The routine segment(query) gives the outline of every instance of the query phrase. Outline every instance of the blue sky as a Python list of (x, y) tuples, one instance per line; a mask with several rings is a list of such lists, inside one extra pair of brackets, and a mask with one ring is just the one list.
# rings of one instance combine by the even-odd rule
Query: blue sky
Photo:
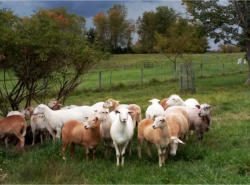
[[(181, 0), (107, 0), (86, 0), (70, 1), (62, 0), (64, 1), (52, 0), (45, 0), (41, 1), (37, 0), (21, 0), (17, 1), (11, 0), (0, 0), (0, 8), (8, 8), (12, 10), (16, 14), (20, 16), (29, 16), (41, 8), (48, 9), (62, 6), (66, 7), (69, 12), (78, 14), (86, 18), (86, 24), (87, 28), (93, 26), (92, 21), (92, 17), (96, 14), (102, 11), (106, 11), (115, 4), (123, 4), (127, 7), (128, 13), (127, 18), (136, 21), (145, 11), (149, 11), (154, 10), (159, 6), (167, 6), (172, 8), (184, 17), (186, 16), (185, 6), (181, 5)], [(216, 49), (216, 45), (210, 40), (210, 45), (212, 49)], [(135, 33), (134, 37), (135, 41), (138, 37)]]

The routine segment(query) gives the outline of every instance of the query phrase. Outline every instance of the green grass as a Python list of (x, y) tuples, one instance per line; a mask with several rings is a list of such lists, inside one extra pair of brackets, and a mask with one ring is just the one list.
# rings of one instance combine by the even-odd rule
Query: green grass
[[(158, 159), (157, 152), (154, 146), (152, 148), (152, 158), (148, 157), (143, 146), (142, 159), (138, 159), (136, 150), (137, 142), (136, 137), (137, 135), (136, 130), (133, 141), (133, 152), (131, 157), (126, 154), (124, 167), (116, 168), (115, 150), (105, 159), (103, 152), (103, 142), (97, 149), (96, 160), (85, 161), (85, 150), (81, 147), (76, 147), (76, 159), (72, 159), (68, 153), (66, 162), (62, 160), (61, 151), (61, 142), (54, 142), (48, 141), (44, 144), (33, 147), (27, 147), (25, 153), (21, 154), (12, 149), (0, 148), (0, 168), (9, 176), (1, 183), (51, 183), (64, 183), (115, 184), (161, 184), (165, 183), (192, 184), (237, 184), (235, 183), (245, 184), (250, 182), (250, 115), (249, 111), (250, 107), (250, 86), (243, 85), (248, 75), (244, 73), (241, 74), (235, 74), (205, 78), (197, 78), (196, 84), (198, 89), (196, 94), (188, 94), (179, 93), (178, 82), (173, 81), (151, 82), (142, 86), (135, 84), (127, 86), (120, 85), (113, 88), (100, 91), (83, 90), (84, 86), (76, 90), (66, 101), (66, 105), (75, 104), (79, 105), (92, 104), (96, 102), (105, 100), (111, 97), (119, 100), (123, 103), (135, 103), (141, 106), (143, 114), (149, 104), (148, 100), (152, 98), (162, 99), (174, 93), (180, 94), (185, 99), (189, 97), (197, 98), (201, 102), (205, 102), (212, 105), (212, 127), (210, 132), (206, 133), (203, 142), (200, 146), (195, 136), (191, 136), (185, 145), (180, 146), (175, 157), (169, 156), (165, 166), (161, 168), (158, 167)], [(128, 79), (133, 78), (132, 76), (125, 76), (124, 80)]]

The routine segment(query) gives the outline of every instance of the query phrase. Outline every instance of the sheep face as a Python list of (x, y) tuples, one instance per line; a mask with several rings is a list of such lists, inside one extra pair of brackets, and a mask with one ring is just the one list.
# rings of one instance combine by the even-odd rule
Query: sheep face
[(118, 114), (119, 114), (119, 119), (121, 123), (125, 124), (128, 120), (128, 117), (130, 113), (130, 117), (134, 112), (127, 109), (118, 109), (120, 110), (116, 110), (115, 113)]
[(200, 107), (199, 116), (206, 116), (210, 115), (211, 110), (211, 106), (207, 104), (201, 104)]
[(103, 107), (103, 108), (108, 109), (113, 106), (113, 105), (112, 101), (111, 101), (108, 100), (104, 102)]
[(86, 129), (95, 128), (98, 126), (98, 117), (96, 116), (91, 116), (84, 125), (85, 130)]
[(104, 109), (102, 109), (97, 112), (98, 118), (102, 121), (106, 120), (107, 116), (108, 116), (109, 112), (108, 110), (103, 108)]
[(177, 95), (171, 95), (167, 101), (166, 104), (168, 107), (174, 106), (178, 106), (183, 104), (183, 100)]
[(185, 144), (185, 143), (181, 141), (178, 137), (174, 136), (173, 135), (170, 139), (170, 144), (171, 148), (170, 146), (171, 150), (170, 148), (170, 154), (173, 156), (175, 156), (178, 148), (178, 144), (181, 143), (181, 144)]
[(32, 114), (34, 110), (34, 108), (32, 107), (27, 107), (24, 111), (25, 118), (26, 117), (30, 117)]
[(167, 122), (165, 117), (161, 116), (157, 116), (159, 117), (156, 117), (152, 126), (154, 129), (159, 128), (163, 128), (166, 122)]
[(33, 114), (44, 114), (45, 110), (47, 106), (43, 104), (41, 104), (37, 106), (34, 110)]

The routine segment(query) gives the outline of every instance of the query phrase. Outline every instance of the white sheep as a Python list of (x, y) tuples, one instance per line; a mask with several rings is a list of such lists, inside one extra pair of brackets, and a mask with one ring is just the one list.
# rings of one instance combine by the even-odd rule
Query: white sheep
[(99, 112), (97, 111), (102, 110), (104, 103), (105, 102), (100, 102), (93, 104), (91, 107), (93, 108), (94, 112)]
[(41, 104), (35, 108), (33, 114), (44, 114), (47, 122), (48, 123), (46, 126), (50, 133), (52, 133), (54, 128), (55, 131), (56, 129), (56, 136), (54, 137), (52, 134), (53, 138), (53, 139), (58, 138), (60, 139), (61, 133), (61, 129), (64, 123), (70, 120), (86, 121), (86, 117), (85, 116), (81, 111), (72, 109), (67, 110), (55, 110), (57, 111), (52, 110), (47, 106), (43, 104)]
[(133, 112), (132, 112), (127, 109), (122, 108), (117, 110), (116, 109), (116, 114), (117, 114), (115, 119), (111, 126), (110, 133), (116, 151), (117, 165), (118, 167), (120, 164), (120, 157), (121, 159), (121, 164), (123, 167), (124, 163), (124, 157), (126, 148), (128, 144), (131, 140), (133, 136), (134, 132), (134, 128), (132, 119), (130, 115), (131, 114), (133, 114)]
[(160, 100), (156, 99), (153, 99), (149, 101), (149, 102), (153, 103), (149, 106), (148, 107), (145, 114), (146, 115), (146, 119), (149, 119), (154, 120), (155, 118), (155, 117), (159, 116), (163, 116), (164, 114), (164, 110), (163, 108), (159, 103)]
[(187, 106), (195, 108), (197, 104), (198, 106), (199, 104), (199, 103), (196, 99), (192, 98), (190, 98), (185, 101), (183, 101), (183, 99), (179, 96), (175, 94), (173, 95), (171, 95), (168, 99), (166, 103), (167, 107), (176, 106)]

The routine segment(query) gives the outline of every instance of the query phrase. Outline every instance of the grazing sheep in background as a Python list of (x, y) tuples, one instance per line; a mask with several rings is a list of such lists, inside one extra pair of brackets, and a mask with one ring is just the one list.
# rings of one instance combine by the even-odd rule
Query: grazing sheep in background
[(115, 110), (120, 104), (118, 103), (120, 102), (115, 100), (111, 98), (106, 101), (104, 103), (103, 107), (110, 110), (108, 111), (111, 112)]
[(100, 125), (101, 135), (104, 142), (105, 154), (106, 157), (109, 151), (109, 148), (112, 147), (112, 139), (110, 134), (110, 130), (112, 123), (112, 119), (107, 109), (104, 108), (100, 109), (97, 113), (99, 120), (100, 118), (101, 127)]
[(185, 101), (183, 101), (183, 99), (179, 96), (175, 94), (173, 95), (171, 95), (168, 99), (166, 103), (167, 107), (176, 106), (187, 106), (191, 107), (196, 108), (196, 105), (199, 105), (199, 103), (196, 99), (192, 98), (190, 98)]
[(167, 104), (166, 103), (168, 100), (168, 98), (165, 98), (161, 100), (160, 103), (164, 110), (164, 112), (167, 108)]
[(115, 119), (111, 126), (110, 133), (116, 151), (117, 165), (118, 167), (120, 164), (120, 157), (121, 159), (121, 164), (123, 167), (124, 163), (124, 157), (126, 148), (128, 144), (131, 140), (133, 136), (134, 131), (134, 127), (132, 119), (130, 115), (130, 114), (134, 113), (126, 109), (123, 108), (116, 110), (116, 114), (117, 114)]
[[(146, 149), (149, 156), (151, 156), (150, 147), (152, 143), (157, 147), (159, 159), (159, 166), (161, 167), (165, 162), (165, 158), (167, 154), (166, 152), (166, 148), (168, 145), (170, 141), (170, 138), (168, 128), (165, 124), (158, 128), (160, 129), (154, 129), (158, 127), (153, 128), (153, 125), (154, 121), (150, 119), (145, 119), (141, 121), (138, 126), (138, 155), (140, 159), (141, 157), (141, 149), (144, 138), (147, 142), (147, 147)], [(166, 118), (161, 116), (160, 117), (156, 117), (155, 121), (156, 123), (164, 121), (162, 120)]]
[(63, 142), (62, 151), (63, 159), (67, 159), (65, 157), (65, 152), (69, 143), (71, 143), (70, 150), (71, 154), (74, 155), (74, 152), (75, 144), (80, 145), (85, 147), (86, 157), (87, 162), (89, 159), (89, 150), (92, 149), (93, 151), (93, 158), (94, 160), (96, 148), (100, 142), (101, 141), (100, 122), (99, 118), (97, 116), (93, 115), (87, 120), (87, 122), (83, 124), (84, 123), (75, 120), (71, 120), (65, 123), (62, 129), (62, 144)]
[(149, 101), (149, 102), (153, 103), (149, 106), (148, 107), (145, 114), (146, 114), (146, 119), (150, 119), (154, 120), (155, 118), (155, 117), (159, 116), (163, 116), (164, 114), (164, 110), (163, 108), (159, 103), (160, 100), (156, 99), (153, 99)]
[(8, 142), (8, 135), (14, 134), (19, 140), (20, 142), (20, 147), (23, 148), (25, 143), (25, 139), (24, 137), (26, 133), (26, 128), (27, 126), (26, 121), (23, 116), (17, 115), (11, 115), (13, 116), (8, 116), (4, 118), (0, 119), (0, 137), (6, 137), (5, 140), (5, 144), (7, 148)]
[[(47, 128), (51, 135), (52, 135), (53, 139), (57, 138), (60, 139), (61, 133), (61, 129), (64, 123), (70, 120), (86, 121), (86, 115), (80, 110), (75, 110), (75, 108), (72, 109), (58, 110), (55, 111), (50, 109), (49, 107), (43, 104), (41, 104), (35, 108), (33, 114), (44, 114), (46, 119), (47, 124)], [(56, 136), (54, 135), (53, 130), (56, 130)]]

